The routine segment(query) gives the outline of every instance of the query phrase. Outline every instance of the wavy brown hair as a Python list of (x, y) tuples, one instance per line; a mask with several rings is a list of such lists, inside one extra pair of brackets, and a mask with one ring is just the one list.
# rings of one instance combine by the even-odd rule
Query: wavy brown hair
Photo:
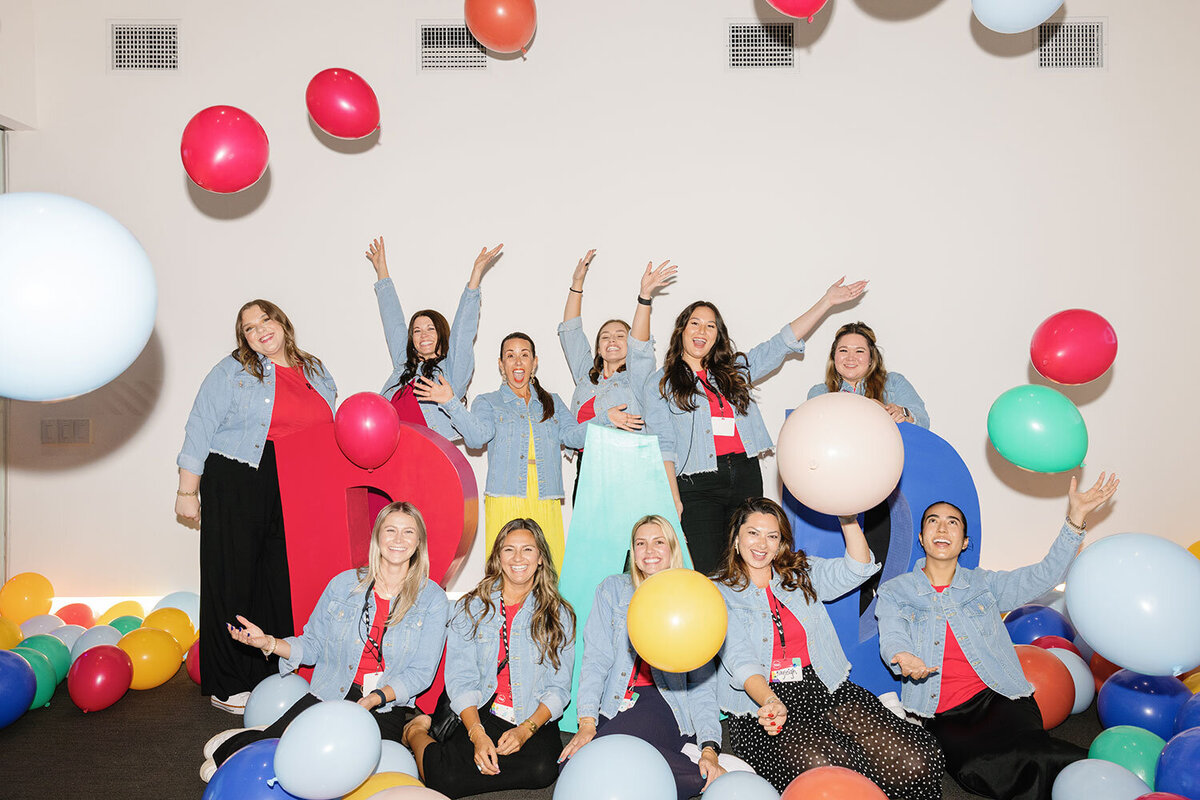
[(712, 579), (740, 591), (751, 585), (749, 571), (735, 545), (740, 530), (752, 514), (761, 513), (773, 516), (779, 524), (780, 536), (780, 546), (772, 564), (773, 570), (780, 575), (782, 588), (789, 591), (800, 588), (810, 605), (819, 601), (810, 579), (808, 559), (803, 550), (795, 550), (793, 533), (783, 509), (775, 501), (762, 497), (748, 499), (738, 506), (731, 518), (727, 548), (721, 566)]
[(870, 368), (863, 379), (865, 397), (883, 402), (887, 373), (883, 360), (883, 356), (876, 343), (876, 336), (873, 330), (862, 321), (844, 324), (836, 333), (831, 348), (825, 376), (825, 384), (830, 394), (840, 391), (843, 380), (836, 368), (834, 358), (841, 339), (848, 334), (858, 334), (867, 341), (871, 362)]
[[(404, 387), (418, 375), (432, 380), (435, 371), (447, 354), (450, 325), (442, 314), (433, 309), (423, 309), (412, 315), (408, 327), (406, 353), (406, 362), (398, 382), (394, 388)], [(422, 359), (417, 352), (413, 339), (413, 331), (417, 320), (422, 317), (429, 318), (433, 323), (437, 337), (437, 347), (434, 357), (429, 359)]]
[[(555, 413), (555, 406), (552, 395), (541, 386), (535, 374), (531, 373), (530, 384), (535, 392), (543, 410), (541, 422), (549, 420)], [(530, 336), (522, 332), (516, 331), (504, 337), (501, 342), (499, 359), (503, 360), (504, 348), (510, 340), (522, 340), (528, 343), (530, 348), (532, 357), (536, 359), (536, 347)]]
[(242, 364), (243, 368), (261, 382), (265, 376), (259, 356), (250, 346), (243, 330), (242, 315), (247, 310), (257, 305), (268, 318), (280, 324), (284, 332), (284, 354), (292, 366), (302, 366), (305, 374), (312, 378), (325, 370), (320, 359), (298, 348), (295, 341), (294, 327), (285, 313), (275, 304), (263, 299), (254, 299), (244, 304), (237, 313), (235, 321), (235, 338), (238, 345), (230, 354)]
[[(600, 347), (600, 336), (605, 327), (613, 323), (618, 323), (623, 327), (627, 335), (631, 330), (631, 326), (623, 320), (613, 318), (604, 322), (597, 331), (594, 343), (594, 358), (593, 365), (588, 374), (590, 380), (593, 385), (597, 385), (600, 378), (603, 374), (604, 365), (604, 361), (599, 349)], [(615, 372), (621, 372), (626, 370), (626, 364), (624, 362)]]
[[(534, 519), (516, 518), (505, 524), (498, 533), (485, 566), (485, 575), (474, 589), (462, 596), (458, 603), (472, 623), (472, 638), (477, 636), (480, 625), (497, 611), (491, 598), (493, 593), (503, 589), (503, 573), (500, 562), (500, 552), (508, 535), (515, 531), (524, 530), (532, 534), (541, 557), (541, 563), (537, 568), (531, 593), (536, 606), (530, 631), (539, 651), (539, 665), (549, 659), (552, 668), (556, 670), (560, 667), (560, 649), (575, 638), (576, 617), (573, 608), (557, 591), (558, 575), (543, 531)], [(566, 608), (570, 622), (570, 631), (566, 630), (559, 619), (560, 609)], [(471, 613), (471, 600), (476, 600), (482, 605), (478, 618)]]
[(402, 513), (412, 518), (416, 524), (418, 539), (416, 548), (408, 563), (408, 570), (387, 618), (386, 627), (397, 625), (415, 604), (420, 591), (424, 586), (429, 574), (429, 563), (426, 526), (420, 511), (411, 503), (404, 501), (395, 501), (382, 508), (375, 521), (369, 546), (368, 564), (358, 569), (359, 588), (365, 590), (372, 584), (378, 584), (383, 574), (383, 558), (379, 540), (387, 518), (393, 513)]
[(676, 319), (663, 365), (663, 375), (659, 384), (660, 395), (684, 411), (690, 412), (698, 408), (695, 373), (683, 358), (683, 338), (689, 320), (697, 308), (706, 307), (713, 312), (717, 328), (717, 339), (701, 363), (707, 372), (708, 382), (741, 414), (746, 414), (751, 401), (749, 366), (745, 354), (736, 350), (719, 310), (709, 301), (696, 301), (683, 309)]

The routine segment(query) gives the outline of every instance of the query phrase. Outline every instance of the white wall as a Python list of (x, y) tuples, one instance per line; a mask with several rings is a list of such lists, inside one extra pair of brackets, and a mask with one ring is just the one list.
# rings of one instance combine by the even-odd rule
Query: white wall
[[(681, 263), (680, 281), (654, 308), (660, 356), (675, 311), (697, 296), (717, 299), (739, 345), (748, 349), (804, 309), (842, 273), (873, 281), (864, 300), (819, 327), (808, 360), (790, 363), (760, 387), (760, 407), (773, 427), (821, 376), (831, 334), (840, 322), (863, 318), (879, 332), (890, 367), (906, 374), (927, 399), (935, 430), (957, 447), (977, 480), (986, 528), (983, 564), (1007, 568), (1037, 559), (1059, 527), (1067, 479), (1021, 473), (988, 450), (984, 421), (999, 392), (1029, 380), (1028, 337), (1041, 319), (1065, 307), (1089, 307), (1107, 316), (1121, 336), (1117, 366), (1096, 385), (1073, 390), (1092, 434), (1085, 478), (1116, 467), (1124, 478), (1118, 502), (1094, 524), (1098, 535), (1143, 529), (1187, 543), (1199, 538), (1185, 504), (1197, 434), (1189, 403), (1198, 391), (1187, 327), (1198, 281), (1189, 261), (1196, 250), (1197, 116), (1190, 92), (1199, 64), (1200, 6), (1187, 0), (1135, 4), (1104, 0), (1070, 0), (1070, 17), (1108, 17), (1111, 66), (1090, 74), (1038, 73), (1027, 37), (1004, 39), (974, 25), (965, 0), (840, 0), (809, 28), (794, 73), (733, 73), (723, 67), (725, 22), (773, 13), (749, 0), (545, 2), (528, 60), (494, 60), (484, 73), (422, 74), (415, 69), (415, 20), (461, 20), (461, 3), (444, 0), (351, 4), (45, 0), (35, 6), (38, 129), (11, 136), (11, 189), (68, 193), (108, 210), (139, 236), (157, 268), (161, 301), (155, 336), (141, 359), (110, 387), (54, 407), (13, 403), (10, 424), (10, 573), (34, 569), (51, 577), (61, 595), (147, 595), (196, 586), (197, 535), (173, 518), (176, 455), (189, 406), (204, 373), (231, 347), (231, 317), (244, 298), (275, 298), (296, 322), (301, 344), (331, 365), (343, 394), (378, 389), (390, 369), (363, 251), (371, 236), (383, 233), (406, 305), (452, 309), (479, 246), (504, 241), (507, 254), (486, 278), (474, 395), (497, 387), (492, 358), (501, 334), (519, 326), (539, 340), (543, 384), (568, 397), (571, 384), (553, 335), (574, 262), (589, 246), (600, 249), (585, 296), (585, 328), (631, 313), (638, 275), (648, 258)], [(266, 127), (273, 148), (268, 178), (245, 194), (221, 199), (190, 187), (178, 160), (179, 135), (192, 113), (217, 102), (244, 107)], [(384, 127), (376, 147), (342, 153), (312, 133), (302, 99), (308, 78), (327, 66), (346, 66), (367, 78), (381, 98)], [(181, 20), (183, 67), (176, 75), (106, 72), (107, 18)], [(96, 445), (72, 450), (40, 447), (38, 420), (44, 416), (94, 418)], [(460, 587), (478, 576), (479, 547)], [(777, 487), (774, 460), (767, 459), (766, 484)]]
[(35, 31), (33, 5), (32, 0), (0, 0), (0, 127), (19, 129), (28, 129), (36, 126), (35, 55)]

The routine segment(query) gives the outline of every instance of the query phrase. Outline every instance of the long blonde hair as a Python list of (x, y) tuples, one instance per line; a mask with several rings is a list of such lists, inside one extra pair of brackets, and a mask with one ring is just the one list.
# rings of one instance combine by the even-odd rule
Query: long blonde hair
[(364, 591), (373, 584), (380, 584), (383, 579), (383, 558), (379, 540), (387, 519), (392, 513), (402, 513), (412, 518), (416, 525), (418, 535), (416, 548), (408, 563), (408, 569), (387, 619), (387, 628), (396, 625), (415, 604), (420, 591), (424, 586), (429, 574), (429, 559), (427, 545), (427, 531), (422, 515), (414, 505), (405, 501), (395, 501), (381, 509), (374, 524), (369, 546), (368, 564), (358, 569), (360, 581), (357, 588)]
[(637, 532), (642, 526), (652, 524), (658, 527), (667, 541), (671, 556), (669, 568), (680, 568), (684, 566), (682, 550), (676, 533), (669, 521), (660, 515), (646, 515), (638, 520), (634, 525), (631, 531), (630, 548), (630, 573), (635, 589), (648, 577), (640, 569), (633, 554), (634, 542)]

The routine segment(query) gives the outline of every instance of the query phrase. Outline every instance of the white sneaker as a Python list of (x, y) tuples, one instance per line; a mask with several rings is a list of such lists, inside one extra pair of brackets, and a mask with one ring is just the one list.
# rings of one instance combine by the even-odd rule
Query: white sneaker
[(201, 766), (199, 772), (200, 779), (205, 783), (209, 782), (217, 770), (218, 768), (213, 759), (210, 756)]
[(250, 696), (250, 692), (246, 691), (231, 695), (227, 698), (223, 699), (213, 695), (211, 700), (212, 706), (236, 715), (244, 715), (246, 704)]
[(211, 737), (205, 745), (203, 750), (203, 754), (206, 759), (210, 759), (214, 757), (216, 750), (227, 741), (234, 736), (248, 730), (265, 730), (267, 726), (251, 726), (244, 728), (232, 728), (221, 732)]
[(877, 696), (882, 705), (898, 717), (902, 719), (906, 719), (906, 714), (899, 697), (897, 693), (893, 691)]

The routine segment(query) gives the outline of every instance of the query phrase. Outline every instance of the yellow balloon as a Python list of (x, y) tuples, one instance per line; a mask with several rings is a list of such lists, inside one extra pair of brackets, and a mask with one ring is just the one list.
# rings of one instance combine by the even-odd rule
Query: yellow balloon
[(1200, 694), (1200, 673), (1196, 674), (1192, 674), (1182, 680), (1184, 683), (1193, 694)]
[(727, 610), (723, 599), (713, 583), (695, 570), (676, 568), (657, 573), (644, 581), (634, 593), (627, 615), (629, 638), (638, 654), (652, 666), (666, 672), (685, 672), (698, 668), (712, 659), (724, 641), (727, 627)]
[(155, 628), (169, 633), (180, 647), (181, 651), (185, 651), (190, 647), (196, 636), (196, 632), (186, 612), (175, 608), (162, 608), (152, 612), (143, 620), (142, 627)]
[(22, 641), (24, 637), (20, 629), (19, 625), (6, 617), (0, 615), (0, 650), (9, 650), (16, 646)]
[(1188, 549), (1193, 555), (1200, 559), (1200, 539), (1190, 545)]
[(404, 773), (396, 772), (384, 772), (372, 775), (351, 793), (344, 796), (343, 800), (365, 800), (384, 790), (396, 787), (412, 786), (421, 787), (425, 785), (418, 779)]
[(109, 624), (118, 617), (130, 615), (145, 619), (146, 614), (144, 608), (140, 602), (132, 600), (125, 600), (117, 603), (111, 607), (96, 620), (96, 624)]
[(141, 627), (133, 630), (123, 636), (118, 643), (119, 647), (129, 655), (133, 664), (133, 676), (130, 688), (142, 690), (154, 688), (166, 682), (177, 672), (182, 661), (182, 651), (172, 635), (165, 631), (154, 628)]
[(5, 583), (0, 590), (0, 614), (19, 625), (32, 617), (49, 613), (54, 592), (53, 587), (49, 580), (38, 573), (27, 572), (16, 575)]

